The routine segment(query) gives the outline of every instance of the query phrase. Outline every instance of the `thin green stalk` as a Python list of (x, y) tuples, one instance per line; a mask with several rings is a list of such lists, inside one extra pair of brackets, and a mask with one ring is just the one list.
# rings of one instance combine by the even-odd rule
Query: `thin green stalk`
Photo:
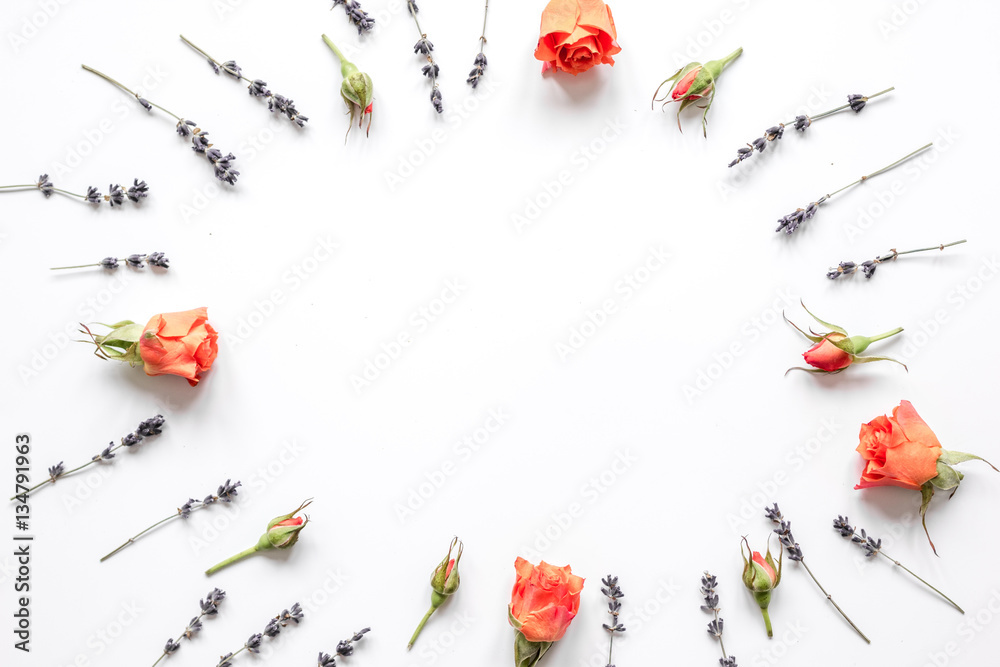
[[(806, 116), (809, 118), (810, 122), (818, 120), (848, 108), (852, 105), (848, 103), (827, 111), (811, 116)], [(877, 93), (863, 97), (864, 101), (870, 100), (894, 90), (894, 87), (890, 87)], [(794, 119), (783, 124), (788, 125), (792, 125), (795, 121)]]
[(851, 187), (887, 171), (904, 162), (919, 153), (933, 146), (933, 143), (929, 143), (888, 165), (869, 174), (863, 176), (851, 183), (833, 192), (826, 195), (827, 199)]
[(417, 640), (425, 625), (431, 616), (436, 611), (436, 607), (432, 606), (430, 608), (421, 620), (413, 634), (407, 646), (407, 650), (410, 650)]
[(211, 62), (216, 66), (233, 76), (252, 84), (250, 79), (235, 70), (231, 69), (215, 59), (199, 47), (194, 44), (181, 34), (179, 36), (181, 40)]
[[(121, 83), (107, 75), (99, 71), (84, 64), (80, 66), (86, 70), (101, 77), (115, 85), (121, 89), (134, 96), (137, 100), (140, 99), (140, 95)], [(148, 100), (144, 100), (149, 104), (154, 107), (173, 117), (179, 121), (183, 121), (184, 119), (170, 111)]]
[[(53, 483), (58, 479), (72, 474), (78, 471), (102, 460), (100, 456), (95, 456), (93, 459), (82, 465), (67, 471), (65, 471), (56, 477), (50, 477), (24, 492), (10, 498), (11, 502), (21, 495), (29, 495), (35, 490), (46, 484)], [(120, 444), (108, 450), (111, 453), (119, 449), (125, 445)]]
[(833, 598), (823, 587), (813, 574), (808, 566), (803, 559), (799, 561), (806, 570), (809, 575), (820, 589), (821, 591), (842, 616), (863, 639), (870, 645), (871, 641), (846, 614), (833, 599)]
[(206, 575), (211, 575), (220, 570), (230, 565), (246, 558), (254, 554), (258, 551), (258, 545), (255, 545), (237, 554), (226, 559), (206, 570)]
[(869, 337), (870, 342), (873, 342), (885, 339), (898, 334), (903, 331), (903, 327), (898, 327), (890, 331), (874, 336)]
[(34, 188), (38, 189), (40, 185), (36, 184), (12, 185), (0, 186), (0, 190), (4, 189), (19, 188)]
[(897, 251), (893, 250), (885, 257), (878, 257), (877, 260), (881, 262), (889, 259), (893, 259), (898, 256), (922, 252), (934, 250), (942, 250), (945, 248), (965, 243), (968, 241), (964, 240), (961, 240), (955, 242), (929, 247), (905, 251)]
[(887, 554), (879, 550), (879, 554), (891, 561), (895, 565), (899, 567), (922, 583), (940, 596), (963, 614), (966, 612), (956, 603), (950, 598), (938, 589), (910, 570), (898, 561)]
[[(153, 664), (152, 667), (156, 667), (168, 654), (165, 650)], [(189, 626), (193, 625), (199, 621), (205, 616), (205, 612), (201, 612), (198, 616), (194, 618)], [(186, 635), (186, 633), (182, 633), (173, 643), (178, 644)]]
[[(100, 559), (100, 562), (103, 562), (109, 558), (133, 543), (138, 538), (160, 525), (180, 516), (180, 512), (179, 511), (151, 525), (127, 540), (127, 541)], [(202, 507), (197, 507), (195, 509), (199, 509)]]

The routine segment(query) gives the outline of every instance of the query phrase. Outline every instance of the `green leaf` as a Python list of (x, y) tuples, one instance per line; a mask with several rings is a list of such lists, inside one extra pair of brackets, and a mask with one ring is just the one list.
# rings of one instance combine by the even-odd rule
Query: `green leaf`
[(799, 301), (805, 311), (818, 322), (829, 328), (833, 331), (848, 336), (847, 332), (843, 328), (839, 326), (822, 320), (816, 316), (805, 306), (803, 301)]
[(814, 368), (796, 367), (792, 367), (786, 370), (785, 375), (794, 370), (798, 370), (816, 374), (836, 374), (841, 372), (845, 369), (840, 369), (833, 371), (828, 371), (821, 369)]
[(934, 493), (934, 488), (931, 484), (927, 483), (921, 487), (922, 501), (920, 509), (920, 513), (922, 518), (922, 524), (925, 531), (925, 534), (935, 555), (938, 555), (934, 544), (929, 535), (926, 523), (926, 513)]
[(971, 460), (978, 460), (982, 461), (998, 472), (1000, 472), (996, 467), (984, 459), (976, 455), (955, 451), (943, 450), (938, 460), (939, 461), (950, 465), (954, 465)]
[(963, 479), (963, 475), (946, 464), (939, 459), (937, 463), (937, 475), (928, 482), (938, 489), (943, 490), (948, 490), (956, 488)]
[(534, 667), (551, 646), (552, 642), (529, 642), (520, 631), (516, 632), (514, 649), (515, 655), (515, 667)]

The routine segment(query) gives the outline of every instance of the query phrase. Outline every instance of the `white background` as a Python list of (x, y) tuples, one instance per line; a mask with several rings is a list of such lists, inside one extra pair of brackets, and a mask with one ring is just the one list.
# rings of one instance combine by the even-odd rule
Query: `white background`
[[(997, 459), (992, 333), (998, 326), (993, 156), (997, 6), (986, 2), (615, 2), (621, 52), (616, 63), (578, 76), (541, 76), (533, 54), (542, 2), (494, 2), (488, 28), (489, 70), (478, 92), (465, 85), (482, 19), (479, 3), (422, 3), (421, 23), (436, 46), (446, 113), (435, 115), (413, 46), (417, 31), (402, 5), (366, 2), (380, 27), (364, 39), (328, 1), (13, 2), (3, 4), (3, 183), (33, 182), (42, 171), (70, 191), (143, 177), (152, 187), (148, 201), (114, 210), (32, 192), (2, 195), (4, 473), (12, 484), (15, 433), (30, 432), (36, 481), (58, 460), (76, 466), (158, 411), (168, 418), (164, 434), (93, 474), (67, 478), (32, 497), (32, 654), (12, 650), (13, 558), (2, 556), (4, 665), (150, 665), (214, 585), (229, 591), (220, 615), (166, 664), (210, 665), (296, 600), (308, 608), (304, 623), (283, 633), (267, 664), (306, 665), (364, 624), (374, 628), (347, 664), (408, 666), (511, 665), (513, 636), (505, 614), (516, 555), (566, 564), (587, 580), (579, 616), (543, 665), (603, 665), (605, 606), (598, 580), (609, 571), (620, 574), (628, 634), (615, 646), (615, 664), (716, 664), (719, 646), (706, 634), (698, 584), (706, 567), (719, 576), (727, 647), (743, 665), (980, 664), (993, 659), (1000, 632), (1000, 576), (995, 567), (1000, 476), (973, 462), (955, 499), (935, 498), (928, 520), (942, 557), (932, 555), (917, 519), (919, 494), (899, 489), (858, 490), (857, 427), (908, 398), (948, 447)], [(204, 305), (222, 336), (218, 361), (199, 387), (97, 359), (72, 336), (78, 322), (131, 320)], [(758, 610), (740, 583), (739, 535), (761, 548), (770, 532), (759, 507), (779, 500), (812, 569), (874, 643), (867, 647), (834, 612), (800, 567), (789, 563), (771, 608), (776, 638), (766, 640)], [(871, 364), (830, 378), (791, 373), (806, 346), (779, 314), (808, 325), (799, 297), (820, 316), (866, 335), (904, 325), (907, 333), (870, 349), (910, 364)], [(682, 63), (724, 56), (739, 45), (746, 53), (723, 74), (705, 140), (694, 112), (678, 134), (673, 109), (650, 111), (651, 92)], [(220, 186), (162, 113), (148, 114), (116, 88), (80, 69), (82, 61), (142, 90), (149, 99), (198, 122), (243, 173), (236, 187)], [(892, 85), (897, 89), (862, 111), (830, 117), (731, 170), (725, 167), (737, 149), (774, 123)], [(372, 136), (345, 132), (338, 63), (319, 38), (326, 31), (376, 83)], [(254, 543), (268, 521), (309, 497), (311, 522), (294, 550), (257, 556), (209, 579), (206, 567)], [(463, 586), (408, 655), (405, 641), (430, 602), (427, 578), (454, 534), (464, 539)], [(176, 37), (179, 33), (293, 99), (311, 122), (300, 132), (209, 66)], [(964, 617), (883, 560), (865, 567), (861, 553), (829, 528), (838, 512), (883, 538), (888, 552), (947, 592), (968, 610)], [(238, 501), (168, 525), (104, 564), (99, 556), (192, 496), (202, 497), (227, 478), (243, 480)], [(936, 152), (835, 197), (792, 238), (772, 232), (777, 218), (931, 141)], [(969, 244), (883, 266), (872, 280), (827, 281), (830, 264), (961, 239)], [(168, 272), (50, 272), (47, 268), (158, 249), (173, 262)], [(617, 308), (574, 354), (558, 352), (607, 298)], [(408, 345), (359, 392), (351, 381), (400, 336)], [(492, 410), (506, 419), (476, 453), (456, 444), (484, 426)], [(461, 294), (429, 323), (422, 319), (451, 280)], [(652, 248), (671, 256), (660, 270), (642, 272)], [(570, 181), (554, 199), (545, 190), (564, 170)], [(639, 290), (615, 289), (629, 274), (645, 281)], [(14, 535), (11, 511), (0, 536)]]

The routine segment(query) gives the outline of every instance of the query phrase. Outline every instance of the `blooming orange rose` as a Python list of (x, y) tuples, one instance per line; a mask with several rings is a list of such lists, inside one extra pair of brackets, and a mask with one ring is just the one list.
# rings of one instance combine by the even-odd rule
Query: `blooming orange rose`
[(937, 462), (942, 452), (942, 448), (935, 434), (918, 415), (910, 402), (903, 400), (893, 411), (892, 417), (880, 416), (861, 427), (857, 450), (867, 463), (856, 489), (890, 485), (919, 491), (925, 483), (938, 475)]
[(809, 365), (824, 371), (833, 372), (850, 366), (854, 359), (852, 355), (838, 347), (831, 341), (838, 341), (847, 337), (842, 334), (832, 333), (803, 353), (803, 357)]
[(139, 354), (143, 362), (146, 374), (151, 376), (171, 374), (186, 378), (192, 387), (198, 384), (200, 375), (210, 369), (218, 353), (217, 332), (207, 321), (207, 308), (203, 307), (188, 311), (155, 315), (149, 320), (139, 341)]
[(615, 64), (612, 56), (622, 51), (616, 42), (617, 34), (610, 8), (601, 0), (551, 0), (542, 13), (540, 36), (534, 55), (537, 60), (543, 61), (543, 73), (549, 69), (562, 70), (575, 75), (588, 70), (598, 64)]
[(511, 624), (519, 630), (529, 642), (554, 642), (561, 639), (578, 611), (580, 603), (580, 593), (583, 589), (584, 579), (572, 574), (570, 566), (556, 567), (542, 561), (537, 567), (519, 556), (515, 563), (517, 578), (513, 588), (509, 611)]

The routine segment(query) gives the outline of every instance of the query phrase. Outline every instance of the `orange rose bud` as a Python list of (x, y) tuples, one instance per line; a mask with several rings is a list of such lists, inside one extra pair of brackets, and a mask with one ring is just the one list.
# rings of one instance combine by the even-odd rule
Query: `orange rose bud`
[[(759, 552), (751, 550), (747, 539), (743, 538), (741, 545), (741, 554), (744, 560), (744, 567), (742, 579), (748, 590), (752, 593), (762, 612), (768, 637), (773, 637), (771, 621), (769, 617), (768, 609), (771, 599), (772, 591), (779, 585), (781, 578), (781, 566), (783, 553), (779, 554), (779, 561), (776, 566), (768, 547), (766, 556), (762, 556)], [(743, 553), (743, 546), (752, 554), (749, 560)]]
[(534, 667), (552, 644), (562, 638), (579, 609), (581, 592), (584, 585), (584, 579), (572, 574), (571, 566), (556, 567), (542, 561), (537, 567), (519, 556), (514, 563), (517, 575), (508, 609), (509, 622), (517, 631), (515, 642), (515, 666), (520, 667)]
[[(661, 102), (664, 109), (670, 102), (679, 102), (677, 115), (678, 129), (681, 130), (680, 115), (685, 108), (707, 97), (707, 103), (698, 106), (704, 110), (702, 120), (703, 132), (707, 137), (707, 114), (714, 99), (716, 88), (716, 82), (725, 68), (742, 54), (743, 48), (739, 48), (724, 58), (710, 61), (706, 63), (692, 62), (680, 68), (670, 77), (663, 81), (654, 93), (651, 108), (655, 108), (655, 102)], [(661, 97), (660, 92), (667, 83), (673, 83), (672, 88)]]
[(207, 308), (203, 307), (192, 310), (174, 313), (167, 313), (153, 316), (147, 324), (139, 343), (139, 353), (147, 375), (154, 376), (167, 374), (176, 375), (186, 378), (191, 386), (197, 385), (202, 374), (211, 368), (218, 354), (217, 332), (207, 321)]
[(859, 482), (854, 488), (861, 489), (882, 486), (893, 486), (920, 491), (922, 498), (920, 512), (925, 533), (936, 555), (936, 548), (930, 538), (926, 523), (926, 513), (935, 490), (955, 491), (965, 476), (952, 466), (971, 460), (981, 460), (996, 471), (997, 468), (977, 455), (943, 449), (936, 435), (917, 413), (910, 402), (904, 400), (893, 410), (892, 417), (880, 416), (861, 426), (857, 450), (866, 463)]
[(538, 60), (543, 61), (542, 73), (552, 69), (576, 75), (600, 64), (615, 65), (612, 56), (622, 51), (617, 42), (617, 33), (610, 8), (601, 0), (551, 0), (542, 12), (540, 34), (534, 56)]
[(808, 334), (785, 317), (786, 321), (814, 344), (802, 355), (807, 364), (813, 368), (794, 367), (787, 370), (801, 370), (814, 373), (838, 373), (854, 363), (865, 363), (884, 360), (899, 363), (906, 369), (906, 365), (888, 357), (860, 356), (872, 343), (896, 335), (904, 330), (900, 327), (885, 333), (871, 337), (857, 335), (849, 337), (844, 329), (836, 325), (821, 320), (811, 313), (803, 304), (803, 308), (819, 323), (831, 329), (831, 331), (818, 334), (810, 330)]
[[(464, 551), (464, 545), (456, 536), (450, 544), (447, 554), (435, 569), (431, 576), (431, 606), (422, 619), (411, 637), (407, 647), (408, 651), (413, 646), (431, 615), (452, 595), (457, 591), (460, 585), (458, 566)], [(453, 558), (452, 554), (457, 545), (457, 552)]]

